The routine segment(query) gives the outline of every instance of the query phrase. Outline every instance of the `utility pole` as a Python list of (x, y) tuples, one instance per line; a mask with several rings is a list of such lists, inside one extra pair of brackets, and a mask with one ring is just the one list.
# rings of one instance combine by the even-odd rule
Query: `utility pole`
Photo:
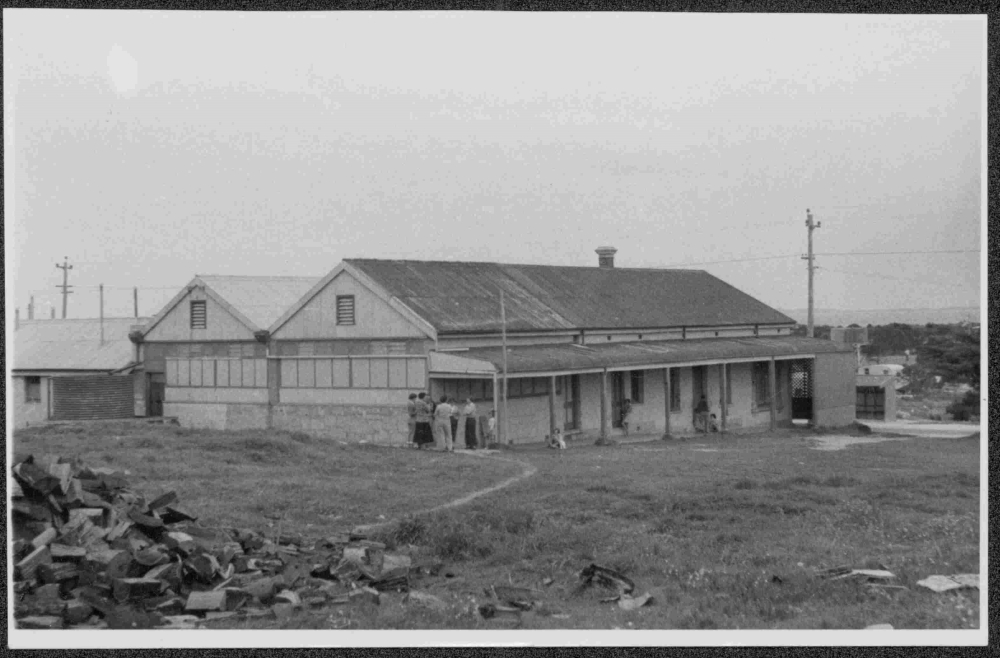
[(104, 343), (104, 328), (103, 324), (104, 314), (104, 288), (103, 284), (99, 284), (100, 300), (100, 344), (103, 345)]
[(501, 288), (500, 293), (501, 321), (502, 325), (502, 365), (503, 369), (502, 406), (502, 430), (503, 440), (510, 444), (507, 400), (508, 396), (507, 357), (506, 322), (503, 290)]
[(820, 222), (813, 223), (813, 218), (809, 209), (807, 209), (807, 218), (805, 223), (808, 230), (808, 254), (801, 259), (808, 261), (808, 304), (807, 337), (814, 337), (814, 271), (817, 267), (814, 265), (813, 246), (813, 231), (821, 226)]
[(28, 307), (28, 319), (33, 321), (34, 317), (34, 311), (35, 305), (34, 300), (34, 296), (30, 296), (30, 301)]
[(68, 264), (68, 257), (64, 257), (64, 264), (61, 265), (56, 262), (56, 267), (63, 270), (63, 283), (61, 286), (57, 285), (56, 288), (62, 288), (63, 305), (62, 306), (62, 318), (66, 320), (68, 295), (73, 292), (68, 289), (74, 286), (68, 285), (68, 270), (72, 270), (73, 266)]
[(139, 317), (138, 302), (138, 288), (134, 286), (134, 317), (137, 318)]

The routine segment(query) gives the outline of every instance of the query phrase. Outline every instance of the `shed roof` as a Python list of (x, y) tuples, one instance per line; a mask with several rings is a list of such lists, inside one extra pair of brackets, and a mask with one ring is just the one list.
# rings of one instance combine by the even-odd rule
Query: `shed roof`
[(124, 368), (134, 361), (134, 347), (128, 336), (131, 327), (145, 323), (149, 318), (104, 318), (104, 340), (101, 344), (101, 321), (97, 319), (22, 320), (14, 335), (13, 371), (57, 370), (73, 370), (105, 372)]
[(508, 331), (650, 328), (663, 327), (794, 323), (794, 320), (703, 270), (577, 267), (468, 262), (350, 259), (346, 260), (443, 333), (496, 332), (501, 330), (499, 297), (503, 289)]
[[(628, 342), (588, 345), (563, 344), (508, 347), (507, 373), (559, 372), (618, 367), (632, 367), (748, 359), (762, 359), (824, 353), (853, 353), (853, 347), (822, 339), (789, 336), (785, 337), (711, 338), (704, 339)], [(491, 365), (498, 371), (502, 368), (503, 354), (501, 348), (475, 348), (453, 355), (462, 357), (466, 363), (461, 364), (466, 370), (446, 370), (450, 363), (436, 359), (433, 352), (430, 370), (432, 375), (436, 372), (469, 372), (486, 368), (473, 368), (473, 362)]]
[(319, 281), (321, 277), (277, 276), (251, 276), (199, 275), (199, 279), (255, 324), (258, 330), (266, 329), (294, 303)]

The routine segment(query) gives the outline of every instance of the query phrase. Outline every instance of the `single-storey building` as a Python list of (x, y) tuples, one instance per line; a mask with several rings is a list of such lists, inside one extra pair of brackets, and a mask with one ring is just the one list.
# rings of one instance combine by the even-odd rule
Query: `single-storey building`
[(8, 388), (8, 403), (12, 402), (14, 427), (23, 427), (51, 420), (72, 420), (130, 418), (136, 415), (134, 377), (140, 377), (139, 356), (128, 334), (144, 322), (146, 318), (105, 318), (90, 319), (20, 320), (15, 331), (11, 378)]
[[(153, 416), (172, 415), (165, 407), (168, 359), (175, 366), (182, 364), (186, 368), (194, 361), (197, 365), (212, 364), (211, 370), (184, 369), (184, 381), (189, 385), (215, 391), (225, 400), (223, 389), (237, 389), (248, 400), (266, 399), (267, 329), (283, 312), (318, 281), (320, 277), (244, 276), (196, 276), (131, 338), (140, 348), (145, 376), (142, 395), (146, 408), (143, 415)], [(173, 370), (175, 402), (184, 393), (176, 388), (177, 372)], [(183, 420), (190, 424), (199, 424), (199, 420), (189, 417), (190, 409), (186, 409)], [(227, 426), (240, 426), (238, 414)]]
[(895, 420), (897, 416), (897, 394), (898, 380), (894, 374), (857, 374), (856, 379), (856, 414), (858, 419), (888, 421)]
[[(554, 429), (590, 438), (609, 438), (621, 432), (621, 408), (626, 398), (632, 403), (631, 432), (669, 436), (693, 431), (693, 409), (703, 394), (721, 429), (772, 427), (800, 418), (821, 426), (849, 425), (855, 418), (854, 350), (832, 341), (791, 336), (795, 321), (704, 271), (614, 268), (614, 248), (601, 248), (598, 268), (467, 262), (346, 259), (275, 314), (277, 298), (267, 303), (273, 321), (233, 322), (236, 315), (219, 301), (205, 312), (190, 305), (213, 299), (211, 277), (199, 277), (149, 323), (142, 337), (144, 349), (162, 359), (165, 385), (164, 413), (186, 424), (220, 428), (261, 427), (302, 430), (336, 438), (398, 444), (406, 441), (405, 401), (409, 392), (422, 391), (475, 401), (481, 415), (496, 407), (505, 441), (538, 442)], [(214, 340), (228, 345), (209, 352), (192, 353), (189, 346)], [(234, 363), (233, 344), (254, 345)], [(264, 305), (266, 291), (255, 298)], [(505, 418), (503, 382), (507, 389)]]

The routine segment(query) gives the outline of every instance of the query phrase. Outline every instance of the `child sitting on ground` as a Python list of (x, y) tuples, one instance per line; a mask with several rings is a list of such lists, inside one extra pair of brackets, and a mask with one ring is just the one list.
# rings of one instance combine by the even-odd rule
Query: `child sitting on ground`
[(555, 449), (566, 449), (566, 445), (561, 433), (560, 429), (556, 428), (551, 438), (547, 437), (549, 440), (548, 447)]

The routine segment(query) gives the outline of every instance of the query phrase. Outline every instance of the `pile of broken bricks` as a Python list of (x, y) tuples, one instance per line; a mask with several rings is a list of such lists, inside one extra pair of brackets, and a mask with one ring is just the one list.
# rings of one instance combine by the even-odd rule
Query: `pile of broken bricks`
[(410, 592), (410, 578), (437, 574), (441, 563), (415, 563), (406, 552), (387, 552), (385, 545), (351, 532), (308, 543), (300, 536), (278, 534), (270, 538), (251, 529), (220, 529), (199, 525), (195, 516), (178, 508), (174, 491), (150, 500), (129, 489), (126, 473), (105, 468), (90, 468), (65, 459), (42, 465), (29, 456), (14, 459), (12, 489), (15, 620), (19, 628), (193, 628), (206, 621), (272, 615), (282, 621), (298, 610), (379, 601), (380, 591)]

